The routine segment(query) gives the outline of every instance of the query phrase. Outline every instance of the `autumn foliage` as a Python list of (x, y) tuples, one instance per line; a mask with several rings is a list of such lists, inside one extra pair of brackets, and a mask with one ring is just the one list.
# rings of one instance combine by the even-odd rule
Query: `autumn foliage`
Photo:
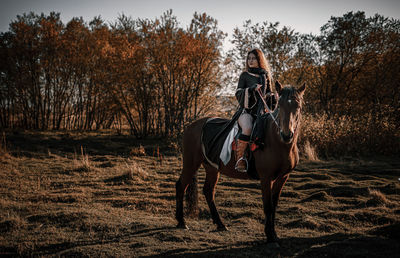
[(312, 144), (322, 156), (327, 156), (391, 154), (399, 153), (400, 145), (400, 21), (387, 18), (377, 14), (372, 17), (366, 17), (364, 12), (350, 12), (340, 17), (332, 17), (320, 30), (320, 35), (300, 34), (285, 26), (281, 29), (278, 23), (253, 24), (247, 20), (241, 28), (235, 28), (232, 42), (235, 46), (228, 54), (229, 63), (237, 71), (241, 69), (247, 49), (258, 47), (264, 50), (270, 62), (274, 77), (285, 84), (298, 85), (304, 81), (308, 86), (305, 96), (303, 127), (300, 145)]
[(67, 129), (88, 130), (115, 127), (128, 124), (132, 134), (138, 137), (144, 137), (150, 134), (169, 135), (181, 131), (184, 123), (205, 113), (210, 107), (210, 96), (214, 95), (219, 86), (218, 81), (220, 50), (225, 34), (218, 30), (215, 20), (205, 14), (194, 14), (192, 22), (187, 29), (182, 29), (170, 10), (158, 19), (152, 20), (133, 20), (123, 15), (113, 24), (108, 25), (98, 17), (87, 23), (76, 17), (65, 25), (61, 22), (59, 14), (53, 13), (49, 15), (24, 14), (11, 23), (9, 31), (1, 34), (1, 67), (0, 124), (2, 128), (53, 129)]
[(301, 34), (288, 27), (268, 22), (253, 24), (250, 20), (234, 30), (231, 42), (234, 46), (224, 54), (221, 46), (226, 35), (218, 29), (217, 21), (206, 14), (195, 13), (190, 24), (184, 29), (170, 9), (157, 19), (133, 19), (122, 14), (114, 23), (105, 23), (99, 16), (87, 23), (81, 18), (74, 18), (66, 24), (62, 22), (58, 13), (43, 14), (39, 15), (32, 13), (19, 16), (10, 23), (9, 31), (0, 33), (0, 127), (13, 129), (66, 130), (127, 129), (138, 138), (151, 135), (172, 136), (180, 133), (186, 123), (205, 115), (222, 110), (232, 113), (237, 102), (217, 108), (216, 104), (221, 98), (218, 94), (223, 89), (235, 90), (247, 51), (255, 47), (262, 49), (270, 63), (274, 78), (285, 84), (307, 83), (305, 114), (301, 144), (310, 144), (324, 155), (330, 152), (338, 154), (395, 153), (400, 150), (400, 69), (400, 21), (377, 15), (367, 18), (363, 12), (349, 12), (340, 17), (333, 17), (321, 27), (319, 35)]

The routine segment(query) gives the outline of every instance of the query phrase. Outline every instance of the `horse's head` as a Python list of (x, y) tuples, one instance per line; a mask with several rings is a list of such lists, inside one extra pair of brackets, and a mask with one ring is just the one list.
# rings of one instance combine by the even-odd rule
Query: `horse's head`
[(300, 122), (301, 115), (300, 111), (302, 106), (304, 92), (306, 87), (305, 83), (301, 86), (297, 88), (291, 86), (287, 86), (282, 88), (282, 85), (277, 81), (275, 85), (276, 89), (280, 96), (278, 103), (279, 115), (278, 113), (279, 120), (280, 134), (280, 138), (282, 142), (288, 144), (292, 143), (294, 137), (297, 132), (297, 129)]

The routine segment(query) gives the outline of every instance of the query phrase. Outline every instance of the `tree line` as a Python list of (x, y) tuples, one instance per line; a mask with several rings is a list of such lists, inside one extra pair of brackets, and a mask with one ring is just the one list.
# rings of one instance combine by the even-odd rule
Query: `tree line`
[(151, 135), (172, 135), (181, 131), (186, 123), (215, 110), (216, 97), (223, 87), (235, 90), (238, 77), (243, 68), (246, 52), (255, 47), (262, 49), (270, 63), (274, 78), (286, 84), (308, 83), (305, 109), (308, 114), (323, 114), (329, 117), (346, 116), (352, 119), (362, 119), (379, 129), (388, 124), (400, 128), (400, 21), (377, 14), (367, 18), (364, 12), (349, 12), (340, 17), (331, 17), (327, 23), (321, 26), (319, 35), (301, 34), (288, 27), (266, 21), (254, 24), (249, 20), (233, 31), (231, 42), (234, 47), (224, 54), (222, 48), (226, 34), (218, 29), (217, 21), (206, 14), (195, 13), (190, 24), (184, 29), (170, 10), (157, 19), (134, 19), (122, 15), (113, 23), (107, 24), (98, 16), (88, 23), (81, 18), (74, 18), (66, 24), (61, 23), (59, 12), (39, 15), (32, 13), (19, 16), (10, 25), (9, 31), (0, 34), (0, 127), (6, 128), (90, 130), (114, 127), (128, 124), (132, 134), (139, 138)]
[(242, 27), (235, 29), (232, 42), (235, 47), (227, 54), (239, 71), (243, 65), (243, 57), (248, 48), (257, 47), (263, 49), (270, 62), (274, 77), (282, 82), (295, 85), (305, 81), (309, 87), (307, 94), (307, 111), (314, 113), (323, 112), (329, 115), (354, 115), (373, 111), (393, 114), (398, 122), (400, 104), (399, 100), (400, 92), (399, 82), (400, 76), (400, 21), (387, 18), (377, 14), (372, 17), (366, 17), (364, 12), (350, 12), (340, 17), (333, 17), (324, 25), (320, 29), (320, 35), (300, 34), (285, 26), (281, 29), (278, 23), (271, 23), (253, 24), (247, 20)]
[(150, 134), (157, 135), (168, 135), (181, 130), (185, 122), (206, 113), (212, 106), (211, 98), (219, 87), (219, 79), (222, 42), (226, 35), (217, 28), (217, 21), (208, 15), (195, 13), (189, 27), (182, 29), (172, 11), (167, 11), (158, 19), (132, 19), (123, 15), (113, 24), (107, 24), (98, 16), (88, 23), (81, 18), (74, 18), (65, 25), (61, 22), (59, 13), (52, 13), (48, 15), (24, 14), (10, 24), (10, 30), (0, 35), (1, 74), (0, 89), (0, 124), (2, 128), (53, 129), (63, 129), (86, 130), (109, 128), (114, 125), (127, 123), (132, 133), (138, 137), (144, 137)]

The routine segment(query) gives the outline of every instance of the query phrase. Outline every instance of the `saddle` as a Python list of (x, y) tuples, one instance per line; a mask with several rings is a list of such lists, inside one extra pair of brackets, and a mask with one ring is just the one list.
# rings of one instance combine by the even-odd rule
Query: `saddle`
[[(235, 126), (236, 122), (228, 119), (216, 118), (210, 118), (204, 125), (202, 131), (202, 135), (201, 137), (203, 153), (208, 163), (218, 169), (221, 159), (222, 151), (228, 151), (232, 154), (228, 157), (235, 157), (234, 152), (236, 149), (236, 143), (238, 136), (241, 132), (241, 129), (235, 130)], [(255, 168), (255, 162), (253, 152), (258, 149), (262, 149), (264, 145), (262, 141), (264, 132), (266, 116), (264, 115), (258, 117), (254, 123), (250, 141), (247, 150), (246, 149), (248, 164), (248, 168), (247, 172), (250, 178), (255, 179), (260, 179)], [(229, 144), (229, 148), (224, 148), (224, 144)], [(225, 165), (229, 160), (223, 161)], [(232, 137), (232, 133), (235, 133), (234, 137)], [(232, 142), (225, 142), (230, 141)]]

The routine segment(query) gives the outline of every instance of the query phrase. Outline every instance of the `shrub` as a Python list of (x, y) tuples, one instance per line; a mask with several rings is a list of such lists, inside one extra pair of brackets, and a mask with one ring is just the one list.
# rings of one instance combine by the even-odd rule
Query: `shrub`
[(146, 156), (146, 152), (144, 147), (141, 145), (138, 147), (133, 147), (130, 151), (130, 155), (133, 156)]

